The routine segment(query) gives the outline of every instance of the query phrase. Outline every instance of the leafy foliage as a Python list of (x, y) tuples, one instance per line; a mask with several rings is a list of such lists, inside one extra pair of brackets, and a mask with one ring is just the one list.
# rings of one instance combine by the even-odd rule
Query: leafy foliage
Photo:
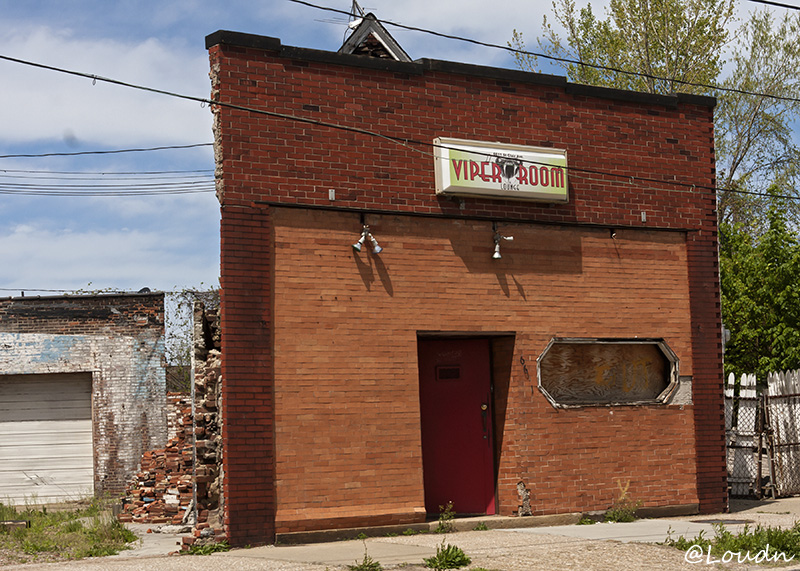
[(613, 505), (606, 511), (604, 518), (606, 522), (632, 522), (636, 520), (636, 511), (641, 507), (642, 503), (640, 500), (634, 500), (629, 496), (628, 491), (630, 484), (630, 479), (623, 485), (621, 481), (617, 482), (619, 490), (619, 494)]
[(368, 554), (366, 544), (365, 542), (364, 547), (364, 559), (360, 562), (356, 560), (355, 565), (348, 565), (348, 569), (351, 571), (382, 571), (383, 569), (382, 565)]
[(725, 351), (725, 374), (755, 373), (762, 382), (770, 371), (800, 368), (800, 283), (796, 280), (800, 272), (800, 246), (796, 234), (788, 228), (785, 210), (785, 201), (775, 198), (767, 211), (768, 227), (764, 235), (754, 238), (740, 226), (723, 223), (720, 228), (720, 250), (722, 313), (723, 321), (732, 334)]
[(223, 541), (221, 542), (213, 542), (202, 544), (196, 544), (191, 546), (186, 550), (181, 552), (181, 555), (208, 555), (220, 552), (228, 552), (231, 548), (227, 542)]
[(444, 539), (441, 545), (437, 547), (436, 555), (423, 560), (426, 567), (439, 570), (444, 569), (456, 569), (471, 564), (471, 558), (465, 554), (463, 550), (456, 546), (448, 544), (446, 546)]
[[(764, 193), (774, 183), (780, 184), (783, 193), (795, 195), (800, 169), (800, 154), (792, 136), (792, 123), (797, 119), (800, 103), (744, 93), (720, 92), (718, 98), (715, 127), (719, 184), (722, 188)], [(800, 13), (788, 14), (777, 20), (766, 10), (754, 12), (739, 30), (739, 42), (733, 47), (731, 74), (721, 83), (722, 87), (788, 98), (797, 98), (800, 92)], [(763, 232), (770, 200), (748, 194), (733, 192), (721, 192), (719, 198), (719, 217), (721, 222), (738, 225), (754, 234)], [(794, 223), (798, 221), (797, 208), (791, 203), (785, 205)]]
[(439, 505), (440, 513), (436, 530), (435, 528), (435, 533), (449, 533), (455, 531), (453, 520), (456, 514), (452, 501), (448, 501), (445, 505)]
[[(769, 201), (761, 195), (773, 184), (780, 184), (787, 195), (800, 198), (800, 153), (792, 136), (792, 126), (800, 114), (800, 12), (787, 13), (777, 18), (767, 9), (755, 10), (733, 34), (727, 30), (734, 20), (734, 0), (611, 0), (605, 17), (596, 17), (590, 4), (577, 11), (575, 0), (553, 0), (553, 17), (566, 31), (566, 38), (561, 38), (545, 17), (542, 36), (538, 41), (539, 52), (580, 63), (562, 62), (568, 78), (573, 82), (660, 94), (683, 92), (715, 95), (718, 100), (715, 122), (716, 154), (720, 188), (718, 213), (720, 222), (738, 225), (755, 235), (765, 231)], [(516, 54), (519, 68), (538, 71), (538, 58), (532, 55)], [(786, 204), (791, 223), (800, 223), (800, 200)], [(720, 82), (724, 63), (723, 53), (731, 38), (737, 39), (730, 48), (729, 74)], [(524, 35), (515, 29), (509, 47), (525, 50)], [(720, 86), (724, 91), (703, 86)]]
[(789, 559), (800, 556), (800, 521), (789, 529), (785, 529), (757, 526), (753, 529), (746, 525), (741, 533), (734, 534), (729, 531), (721, 524), (714, 524), (715, 536), (707, 539), (702, 532), (693, 539), (687, 539), (682, 536), (678, 538), (672, 538), (670, 534), (664, 543), (673, 547), (683, 550), (688, 550), (695, 545), (700, 546), (706, 553), (709, 548), (713, 555), (720, 556), (728, 552), (749, 553), (753, 555), (769, 547), (770, 553), (782, 553)]
[[(729, 36), (727, 25), (733, 17), (733, 0), (610, 0), (606, 19), (597, 19), (590, 4), (577, 11), (574, 0), (554, 0), (553, 5), (555, 20), (567, 30), (566, 44), (544, 17), (543, 38), (538, 41), (539, 48), (548, 55), (573, 60), (605, 69), (564, 62), (568, 78), (574, 82), (654, 93), (702, 92), (707, 90), (679, 82), (708, 84), (716, 79), (723, 65), (721, 54)], [(517, 54), (517, 64), (524, 69), (538, 70), (537, 57)], [(525, 50), (523, 34), (515, 29), (510, 46)], [(612, 70), (626, 70), (633, 74), (623, 73)]]

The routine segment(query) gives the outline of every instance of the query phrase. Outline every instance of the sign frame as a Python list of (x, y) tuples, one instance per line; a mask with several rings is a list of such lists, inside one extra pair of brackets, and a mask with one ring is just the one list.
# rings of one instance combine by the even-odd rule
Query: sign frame
[(437, 195), (482, 197), (555, 203), (565, 203), (569, 201), (567, 150), (440, 137), (433, 140), (434, 150), (435, 188)]

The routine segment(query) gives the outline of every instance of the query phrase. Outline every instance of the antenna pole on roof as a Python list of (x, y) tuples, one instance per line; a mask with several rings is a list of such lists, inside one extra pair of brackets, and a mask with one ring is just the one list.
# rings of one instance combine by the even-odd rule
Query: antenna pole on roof
[(361, 17), (365, 16), (365, 13), (361, 6), (358, 4), (357, 0), (353, 0), (351, 10), (351, 15), (355, 18)]

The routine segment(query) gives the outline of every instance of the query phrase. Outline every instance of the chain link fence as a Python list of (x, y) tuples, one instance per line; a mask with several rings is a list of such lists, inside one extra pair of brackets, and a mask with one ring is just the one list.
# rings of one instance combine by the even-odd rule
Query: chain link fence
[(786, 496), (800, 494), (800, 397), (800, 370), (769, 374), (767, 381), (767, 391), (758, 391), (755, 375), (743, 375), (737, 383), (733, 375), (729, 376), (725, 391), (725, 405), (728, 479), (731, 497)]

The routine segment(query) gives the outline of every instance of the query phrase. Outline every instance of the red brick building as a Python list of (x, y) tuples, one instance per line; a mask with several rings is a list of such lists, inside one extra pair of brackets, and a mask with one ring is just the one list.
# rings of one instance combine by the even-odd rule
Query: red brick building
[(570, 84), (560, 77), (425, 59), (409, 62), (283, 46), (278, 39), (221, 31), (208, 37), (214, 106), (221, 227), (224, 485), (227, 533), (234, 545), (273, 541), (275, 533), (423, 521), (449, 499), (458, 513), (527, 514), (535, 515), (606, 510), (623, 491), (652, 511), (713, 512), (727, 506), (716, 232), (713, 99), (691, 95), (657, 96)]

